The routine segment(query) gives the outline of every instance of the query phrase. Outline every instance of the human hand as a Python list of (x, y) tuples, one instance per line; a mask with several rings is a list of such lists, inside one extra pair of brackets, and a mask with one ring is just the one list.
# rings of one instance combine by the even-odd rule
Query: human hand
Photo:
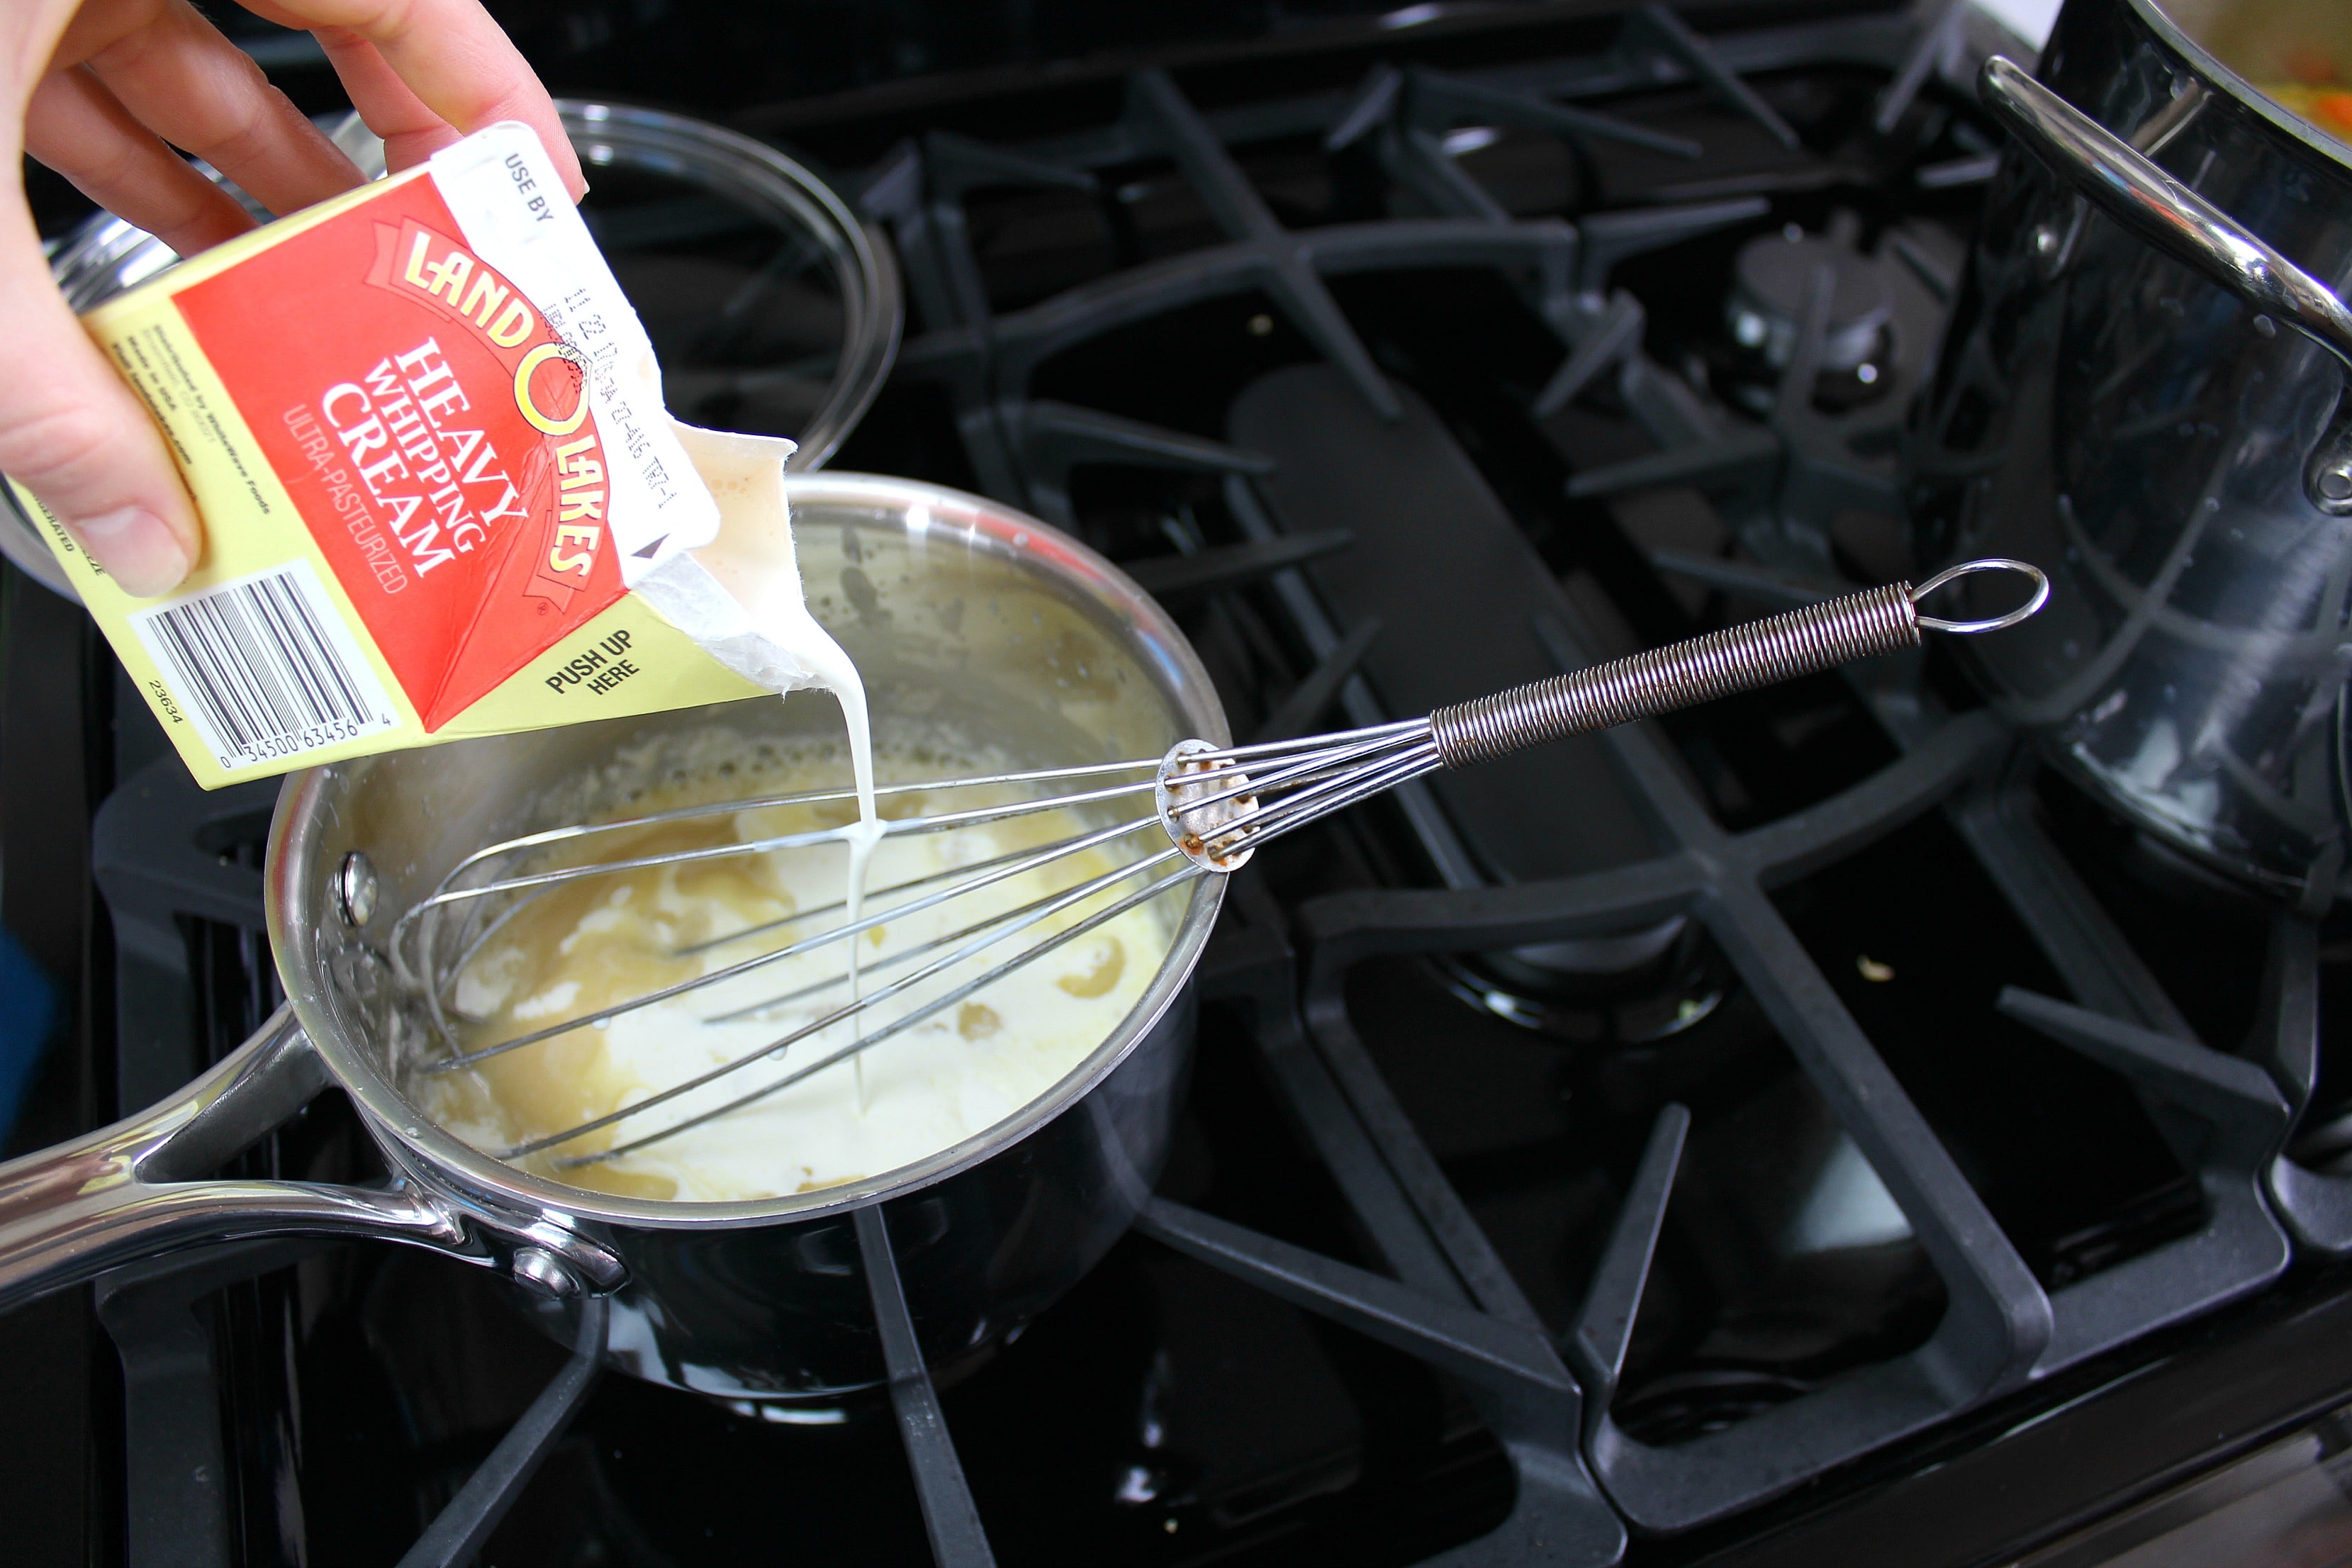
[[(362, 183), (351, 162), (186, 0), (0, 0), (0, 342), (14, 370), (0, 377), (0, 469), (37, 494), (127, 593), (150, 597), (176, 586), (202, 552), (202, 535), (191, 501), (147, 412), (89, 340), (57, 289), (22, 188), (22, 156), (29, 153), (98, 203), (188, 256), (254, 226), (234, 197), (189, 166), (173, 149), (202, 158), (278, 215), (305, 206)], [(467, 132), (505, 119), (533, 125), (577, 200), (586, 184), (546, 91), (478, 0), (242, 0), (257, 15), (315, 34), (363, 121), (383, 140), (391, 170), (406, 168)]]

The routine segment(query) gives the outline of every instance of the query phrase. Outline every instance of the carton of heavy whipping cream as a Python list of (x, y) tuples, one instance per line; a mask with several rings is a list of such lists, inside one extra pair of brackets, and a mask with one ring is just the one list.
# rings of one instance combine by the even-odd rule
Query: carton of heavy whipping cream
[(204, 253), (90, 311), (85, 324), (162, 426), (205, 524), (203, 558), (181, 589), (154, 601), (124, 595), (25, 491), (18, 492), (199, 783), (207, 788), (363, 753), (735, 699), (799, 682), (772, 658), (740, 656), (742, 627), (694, 623), (733, 609), (688, 554), (718, 534), (721, 515), (666, 414), (651, 345), (532, 131), (505, 123), (468, 137), (420, 164)]

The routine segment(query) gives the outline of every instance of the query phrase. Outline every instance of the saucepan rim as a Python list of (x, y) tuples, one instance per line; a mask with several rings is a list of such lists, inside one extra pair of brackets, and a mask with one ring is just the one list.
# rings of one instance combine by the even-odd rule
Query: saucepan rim
[[(516, 1169), (474, 1148), (432, 1121), (338, 1026), (322, 987), (324, 963), (316, 937), (334, 908), (330, 885), (335, 868), (313, 863), (340, 773), (363, 761), (296, 773), (281, 789), (270, 829), (266, 873), (268, 934), (285, 990), (314, 1047), (381, 1137), (399, 1146), (429, 1174), (455, 1182), (472, 1194), (571, 1221), (665, 1229), (731, 1228), (820, 1218), (934, 1185), (1009, 1149), (1085, 1099), (1149, 1036), (1187, 987), (1223, 901), (1224, 878), (1196, 878), (1167, 952), (1142, 998), (1097, 1047), (1052, 1088), (991, 1128), (908, 1166), (816, 1193), (721, 1203), (629, 1198), (571, 1186)], [(785, 479), (794, 508), (854, 508), (971, 526), (996, 558), (1019, 562), (1088, 594), (1118, 622), (1128, 650), (1160, 692), (1177, 724), (1221, 745), (1231, 740), (1222, 705), (1194, 649), (1160, 605), (1113, 564), (1076, 539), (1028, 515), (987, 499), (940, 486), (885, 477), (824, 471)]]
[(2126, 0), (2135, 15), (2205, 79), (2229, 93), (2238, 103), (2348, 174), (2352, 174), (2352, 149), (2287, 109), (2209, 51), (2176, 22), (2156, 0)]

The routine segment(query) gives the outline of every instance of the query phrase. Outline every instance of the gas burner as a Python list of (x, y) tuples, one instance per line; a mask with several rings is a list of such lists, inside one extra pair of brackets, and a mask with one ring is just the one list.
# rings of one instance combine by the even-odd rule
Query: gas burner
[(1673, 921), (1629, 935), (1476, 954), (1441, 955), (1432, 964), (1444, 988), (1456, 998), (1506, 1021), (1575, 1047), (1606, 1048), (1650, 1044), (1673, 1038), (1716, 1014), (1738, 982), (1715, 944), (1688, 921)]
[(1887, 387), (1895, 297), (1885, 260), (1859, 249), (1860, 223), (1851, 211), (1839, 210), (1823, 234), (1809, 234), (1795, 223), (1746, 243), (1738, 253), (1735, 285), (1726, 308), (1726, 321), (1740, 353), (1727, 392), (1744, 406), (1761, 415), (1770, 410), (1780, 374), (1786, 370), (1795, 351), (1818, 279), (1824, 278), (1831, 295), (1820, 346), (1815, 400), (1830, 410), (1844, 410), (1881, 395)]

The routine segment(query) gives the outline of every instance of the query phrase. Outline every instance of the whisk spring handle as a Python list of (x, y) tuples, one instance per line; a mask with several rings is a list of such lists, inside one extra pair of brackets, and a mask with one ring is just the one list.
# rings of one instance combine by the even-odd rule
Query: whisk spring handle
[(1898, 582), (1437, 710), (1429, 720), (1443, 764), (1451, 769), (1490, 761), (1545, 742), (1654, 716), (1748, 689), (1918, 646), (1921, 622), (1911, 584)]

